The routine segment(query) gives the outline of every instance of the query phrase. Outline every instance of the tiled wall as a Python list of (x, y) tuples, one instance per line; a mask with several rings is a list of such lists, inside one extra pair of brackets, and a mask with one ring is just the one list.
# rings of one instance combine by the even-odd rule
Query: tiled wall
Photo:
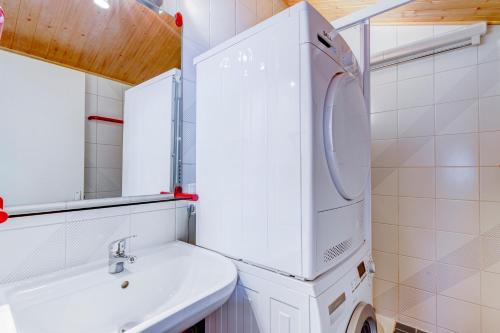
[(121, 196), (122, 170), (122, 156), (123, 126), (119, 124), (87, 120), (88, 115), (99, 115), (123, 120), (123, 101), (124, 91), (131, 86), (89, 74), (86, 74), (85, 114), (86, 118), (85, 129), (85, 199), (116, 197)]
[(132, 254), (136, 250), (148, 247), (157, 246), (177, 239), (187, 241), (187, 202), (178, 201), (79, 211), (9, 219), (6, 223), (0, 225), (0, 251), (4, 254), (0, 271), (0, 284), (36, 277), (40, 275), (91, 262), (98, 261), (106, 265), (108, 255), (107, 250), (109, 243), (119, 238), (134, 234), (138, 236), (132, 240), (130, 248)]
[[(480, 47), (471, 47), (391, 67), (372, 74), (372, 140), (373, 240), (374, 256), (377, 267), (374, 292), (376, 309), (380, 313), (431, 332), (500, 333), (500, 62), (500, 27), (492, 27)], [(375, 52), (455, 28), (448, 26), (372, 26), (372, 46)]]
[(195, 131), (196, 116), (195, 111), (195, 69), (193, 65), (193, 59), (210, 48), (247, 29), (287, 7), (284, 0), (170, 0), (169, 12), (180, 11), (183, 15), (184, 20), (182, 44), (183, 98), (183, 181), (184, 185), (195, 183), (195, 142), (196, 138)]

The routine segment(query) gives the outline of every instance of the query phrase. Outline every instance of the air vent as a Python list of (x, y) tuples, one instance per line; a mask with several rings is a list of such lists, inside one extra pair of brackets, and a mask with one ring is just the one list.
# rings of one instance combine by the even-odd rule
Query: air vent
[(348, 239), (336, 245), (335, 245), (324, 251), (324, 262), (327, 263), (335, 259), (343, 254), (351, 248), (352, 244), (352, 239)]

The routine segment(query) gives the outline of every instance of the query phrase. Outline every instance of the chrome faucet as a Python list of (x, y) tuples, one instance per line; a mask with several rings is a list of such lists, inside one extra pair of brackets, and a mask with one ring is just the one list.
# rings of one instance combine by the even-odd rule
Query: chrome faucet
[(136, 257), (131, 255), (126, 255), (127, 249), (127, 242), (129, 239), (137, 237), (137, 235), (134, 235), (126, 237), (117, 240), (110, 243), (108, 247), (109, 251), (109, 260), (108, 265), (110, 274), (116, 274), (122, 272), (124, 269), (124, 263), (127, 262), (132, 264), (136, 261)]

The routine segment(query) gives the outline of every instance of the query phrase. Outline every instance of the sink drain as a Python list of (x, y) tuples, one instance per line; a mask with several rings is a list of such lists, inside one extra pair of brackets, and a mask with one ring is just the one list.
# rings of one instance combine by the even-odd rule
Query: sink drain
[(120, 333), (124, 333), (136, 326), (139, 324), (136, 322), (130, 322), (121, 326), (118, 331)]

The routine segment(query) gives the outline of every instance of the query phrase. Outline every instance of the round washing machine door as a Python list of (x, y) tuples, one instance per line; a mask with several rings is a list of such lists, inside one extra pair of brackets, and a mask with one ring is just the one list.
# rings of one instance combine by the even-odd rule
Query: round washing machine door
[(328, 88), (324, 106), (323, 135), (326, 158), (331, 177), (339, 193), (347, 200), (355, 199), (361, 195), (367, 185), (370, 163), (370, 142), (369, 119), (363, 93), (356, 78), (348, 73), (340, 73), (333, 77)]
[(375, 313), (373, 308), (371, 305), (364, 303), (360, 303), (356, 308), (350, 320), (346, 333), (377, 333), (377, 329)]

